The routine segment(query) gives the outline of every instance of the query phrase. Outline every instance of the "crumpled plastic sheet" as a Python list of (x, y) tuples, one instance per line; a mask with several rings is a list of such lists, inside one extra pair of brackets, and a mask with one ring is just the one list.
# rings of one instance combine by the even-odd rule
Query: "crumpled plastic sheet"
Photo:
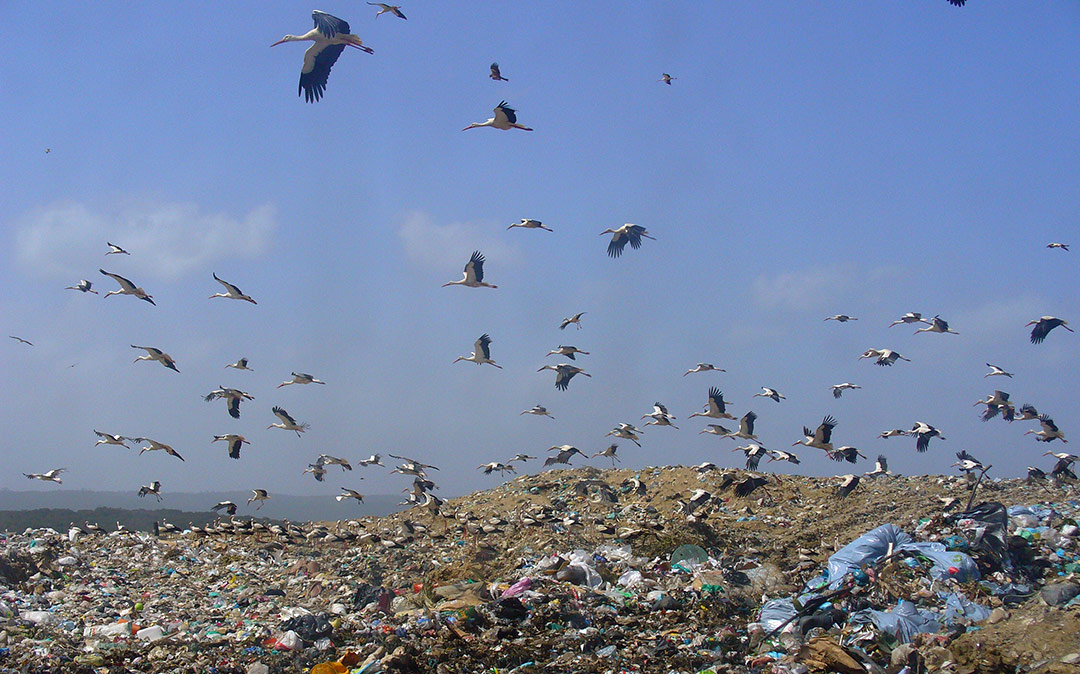
[(1009, 558), (1008, 545), (1006, 538), (1008, 532), (1009, 516), (1004, 505), (997, 502), (984, 502), (967, 511), (959, 513), (955, 516), (960, 522), (968, 521), (966, 529), (975, 535), (971, 545), (972, 549), (985, 551), (995, 565), (1009, 571), (1013, 568)]
[(1034, 517), (1042, 523), (1046, 523), (1057, 513), (1054, 509), (1037, 504), (1028, 506), (1016, 505), (1007, 507), (1007, 513), (1010, 518), (1023, 515)]
[(992, 611), (989, 607), (976, 603), (957, 593), (939, 593), (939, 597), (945, 599), (945, 610), (942, 616), (946, 624), (950, 624), (960, 619), (966, 619), (974, 622), (978, 622), (987, 619)]
[(584, 582), (580, 584), (593, 588), (598, 587), (603, 581), (602, 577), (592, 564), (592, 555), (586, 551), (578, 549), (571, 552), (569, 556), (569, 562), (567, 566), (581, 569), (584, 574)]
[[(980, 575), (974, 560), (963, 552), (948, 551), (943, 544), (934, 542), (914, 542), (912, 538), (893, 524), (884, 524), (859, 537), (833, 554), (829, 559), (824, 577), (830, 589), (836, 589), (842, 584), (847, 574), (880, 560), (887, 554), (891, 543), (894, 552), (910, 552), (929, 559), (933, 564), (929, 574), (936, 579), (953, 578), (962, 582), (979, 579)], [(812, 580), (807, 589), (816, 589)], [(950, 568), (957, 569), (953, 573)]]
[(918, 609), (914, 603), (907, 600), (901, 599), (892, 611), (880, 611), (872, 609), (866, 609), (852, 614), (850, 620), (851, 624), (871, 624), (881, 631), (887, 633), (895, 638), (898, 643), (909, 643), (917, 633), (936, 633), (941, 629), (941, 624), (934, 613)]
[(793, 618), (798, 613), (791, 598), (782, 598), (767, 601), (762, 605), (758, 621), (762, 626), (766, 632), (770, 632), (778, 628), (787, 621)]

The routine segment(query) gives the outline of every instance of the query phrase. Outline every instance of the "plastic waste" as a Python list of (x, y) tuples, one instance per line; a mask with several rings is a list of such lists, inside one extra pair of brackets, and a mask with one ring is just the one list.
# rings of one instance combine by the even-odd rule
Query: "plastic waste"
[(867, 609), (852, 614), (850, 622), (854, 624), (872, 624), (882, 631), (889, 634), (899, 643), (909, 643), (916, 633), (935, 633), (939, 631), (941, 626), (935, 615), (929, 612), (919, 610), (913, 602), (901, 599), (892, 611), (880, 611), (872, 609)]

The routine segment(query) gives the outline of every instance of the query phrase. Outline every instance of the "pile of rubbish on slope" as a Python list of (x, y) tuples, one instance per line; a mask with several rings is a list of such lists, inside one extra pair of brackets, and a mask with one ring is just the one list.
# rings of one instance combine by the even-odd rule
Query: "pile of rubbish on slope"
[[(719, 474), (661, 467), (647, 471), (562, 471), (524, 477), (446, 505), (441, 513), (407, 511), (391, 517), (324, 524), (242, 527), (235, 519), (204, 530), (166, 533), (29, 530), (0, 540), (0, 672), (215, 672), (221, 674), (383, 672), (774, 672), (885, 672), (1070, 671), (1080, 660), (1080, 550), (1077, 525), (1080, 507), (1074, 487), (1034, 490), (1015, 480), (988, 485), (981, 502), (964, 510), (967, 485), (953, 478), (927, 477), (877, 481), (856, 500), (836, 501), (816, 478), (788, 478), (764, 494), (736, 497)], [(952, 507), (945, 513), (939, 494), (953, 494)]]

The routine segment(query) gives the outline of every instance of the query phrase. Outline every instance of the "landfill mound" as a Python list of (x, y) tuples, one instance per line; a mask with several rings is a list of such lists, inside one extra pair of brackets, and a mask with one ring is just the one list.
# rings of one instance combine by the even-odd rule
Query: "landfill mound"
[(323, 523), (273, 525), (233, 519), (179, 533), (54, 531), (43, 528), (6, 536), (0, 551), (0, 672), (205, 672), (255, 674), (274, 672), (499, 672), (923, 672), (1076, 671), (1080, 656), (1080, 592), (1076, 517), (1080, 509), (1076, 485), (1012, 480), (980, 482), (951, 476), (865, 477), (853, 492), (840, 499), (834, 478), (768, 476), (705, 466), (603, 471), (587, 468), (523, 476), (495, 488), (446, 502), (439, 510), (418, 507), (387, 517)]

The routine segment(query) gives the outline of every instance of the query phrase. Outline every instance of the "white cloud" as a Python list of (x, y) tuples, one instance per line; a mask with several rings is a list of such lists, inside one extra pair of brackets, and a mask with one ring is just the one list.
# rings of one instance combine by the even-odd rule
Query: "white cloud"
[(890, 285), (897, 279), (901, 270), (895, 267), (880, 267), (870, 270), (860, 269), (852, 265), (842, 266), (822, 266), (769, 276), (759, 275), (753, 283), (753, 300), (763, 307), (790, 310), (833, 310), (842, 302), (877, 302), (888, 297)]
[(444, 270), (448, 267), (463, 266), (472, 250), (481, 250), (489, 260), (497, 260), (502, 268), (519, 258), (517, 247), (503, 242), (490, 233), (495, 230), (495, 226), (485, 226), (478, 223), (467, 223), (455, 222), (442, 225), (434, 223), (426, 212), (412, 211), (405, 216), (397, 232), (408, 257), (418, 264)]
[(143, 201), (130, 203), (108, 209), (97, 209), (86, 204), (69, 202), (55, 203), (26, 214), (16, 222), (15, 250), (18, 261), (37, 275), (58, 278), (76, 276), (87, 268), (105, 265), (106, 241), (111, 241), (131, 252), (131, 257), (123, 256), (125, 270), (146, 277), (173, 280), (222, 258), (255, 258), (265, 251), (276, 226), (276, 208), (270, 204), (259, 205), (240, 218), (224, 213), (205, 213), (194, 203), (152, 203)]

